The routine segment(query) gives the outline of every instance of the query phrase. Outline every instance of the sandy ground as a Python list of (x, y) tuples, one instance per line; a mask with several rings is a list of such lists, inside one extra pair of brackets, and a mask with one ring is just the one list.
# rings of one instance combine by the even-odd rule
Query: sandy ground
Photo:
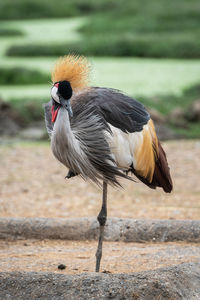
[[(94, 272), (95, 264), (95, 254), (97, 242), (93, 241), (76, 241), (46, 240), (42, 241), (34, 240), (21, 240), (19, 241), (0, 241), (0, 272), (19, 271), (53, 272), (58, 273), (75, 274), (85, 272)], [(171, 266), (185, 262), (196, 262), (200, 260), (200, 244), (180, 243), (159, 243), (155, 244), (147, 243), (143, 244), (135, 243), (104, 242), (104, 247), (101, 267), (101, 271), (105, 271), (113, 273), (127, 273), (158, 269), (156, 268)], [(67, 269), (61, 270), (57, 269), (59, 264), (64, 264)]]
[[(51, 153), (49, 144), (19, 144), (7, 146), (1, 146), (0, 151), (0, 217), (64, 217), (62, 218), (96, 216), (101, 206), (101, 190), (77, 177), (69, 180), (63, 179), (67, 173), (66, 168), (56, 161)], [(122, 181), (124, 189), (117, 189), (109, 188), (108, 205), (108, 216), (141, 219), (199, 219), (200, 215), (200, 141), (176, 141), (164, 143), (174, 183), (174, 192), (166, 195), (161, 189), (153, 190), (138, 182)], [(0, 272), (7, 271), (45, 271), (72, 274), (94, 271), (97, 241), (75, 241), (49, 240), (39, 241), (35, 240), (5, 241), (0, 240)], [(134, 243), (104, 242), (102, 265), (101, 269), (114, 273), (145, 271), (187, 262), (194, 262), (199, 261), (200, 245), (187, 243), (170, 243), (154, 244), (148, 243), (140, 244)], [(59, 264), (66, 264), (66, 269), (61, 271), (57, 268)]]
[[(79, 177), (73, 178), (69, 180), (63, 179), (67, 173), (67, 169), (55, 160), (51, 152), (49, 144), (14, 144), (10, 146), (1, 146), (0, 151), (0, 216), (27, 217), (62, 217), (66, 218), (70, 217), (97, 216), (101, 203), (101, 191), (89, 182), (85, 182)], [(174, 183), (174, 191), (170, 194), (165, 194), (161, 189), (151, 190), (143, 184), (138, 182), (134, 183), (123, 180), (122, 182), (124, 189), (117, 189), (109, 188), (108, 205), (108, 216), (129, 218), (166, 219), (199, 219), (200, 215), (200, 141), (173, 141), (162, 144), (167, 154), (172, 176)]]

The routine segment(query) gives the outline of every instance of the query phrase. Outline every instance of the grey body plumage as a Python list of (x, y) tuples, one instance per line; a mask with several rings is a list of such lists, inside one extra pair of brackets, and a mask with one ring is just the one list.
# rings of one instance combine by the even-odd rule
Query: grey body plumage
[(112, 185), (120, 185), (117, 177), (122, 177), (130, 179), (116, 164), (113, 158), (107, 139), (108, 134), (112, 134), (109, 126), (99, 109), (95, 104), (93, 97), (85, 98), (85, 92), (78, 94), (79, 95), (74, 94), (71, 100), (73, 114), (73, 118), (69, 118), (69, 114), (65, 108), (61, 107), (58, 113), (55, 124), (51, 123), (51, 113), (52, 101), (44, 105), (45, 113), (45, 118), (47, 130), (51, 139), (51, 145), (52, 151), (55, 157), (75, 174), (81, 175), (84, 179), (88, 179), (101, 186), (103, 181), (105, 180)]

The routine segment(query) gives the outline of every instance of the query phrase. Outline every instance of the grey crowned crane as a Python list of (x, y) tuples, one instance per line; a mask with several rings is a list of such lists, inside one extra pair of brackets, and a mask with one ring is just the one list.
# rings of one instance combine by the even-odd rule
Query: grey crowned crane
[(45, 104), (45, 118), (47, 130), (51, 140), (51, 148), (54, 155), (59, 161), (69, 169), (67, 179), (73, 176), (80, 175), (83, 179), (91, 181), (98, 185), (103, 187), (102, 207), (97, 218), (100, 226), (99, 240), (96, 255), (96, 271), (99, 272), (102, 253), (102, 247), (104, 232), (104, 226), (106, 222), (107, 214), (107, 185), (120, 186), (119, 177), (133, 180), (128, 174), (129, 172), (134, 174), (138, 179), (151, 188), (161, 187), (167, 193), (172, 192), (172, 182), (165, 153), (157, 137), (154, 126), (149, 114), (141, 103), (123, 94), (119, 91), (111, 88), (88, 87), (88, 77), (90, 69), (88, 62), (84, 57), (80, 57), (69, 55), (58, 60), (52, 73), (52, 77), (53, 85), (51, 89), (51, 99), (49, 103)]

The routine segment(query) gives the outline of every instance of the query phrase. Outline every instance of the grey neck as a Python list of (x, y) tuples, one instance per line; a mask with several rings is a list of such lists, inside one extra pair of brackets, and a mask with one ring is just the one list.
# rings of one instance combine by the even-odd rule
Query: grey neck
[(84, 145), (82, 140), (76, 138), (76, 132), (78, 132), (79, 128), (73, 131), (70, 125), (69, 114), (65, 108), (61, 107), (58, 112), (57, 118), (55, 123), (53, 129), (51, 137), (51, 145), (52, 151), (54, 155), (59, 161), (76, 174), (80, 174), (85, 179), (89, 178), (93, 181), (96, 176), (99, 177), (95, 169), (88, 159), (87, 154), (87, 149)]

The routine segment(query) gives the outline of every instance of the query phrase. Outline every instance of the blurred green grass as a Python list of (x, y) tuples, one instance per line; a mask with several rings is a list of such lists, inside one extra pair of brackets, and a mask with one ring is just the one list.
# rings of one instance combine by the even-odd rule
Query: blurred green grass
[(80, 39), (81, 35), (78, 31), (78, 29), (83, 22), (84, 22), (84, 18), (80, 18), (76, 18), (62, 19), (51, 19), (29, 20), (20, 20), (0, 21), (0, 27), (5, 29), (10, 30), (14, 28), (19, 31), (23, 33), (23, 36), (18, 37), (14, 36), (0, 37), (0, 41), (1, 45), (0, 50), (0, 55), (4, 55), (8, 48), (14, 43), (19, 46), (23, 46), (27, 43), (31, 43), (33, 45), (39, 43), (47, 43), (52, 44), (59, 42), (63, 40), (72, 42), (76, 41)]
[(44, 1), (36, 0), (15, 0), (13, 3), (13, 0), (1, 0), (0, 5), (0, 19), (4, 20), (21, 19), (29, 19), (50, 18), (54, 18), (71, 17), (85, 15), (92, 13), (98, 12), (103, 10), (108, 9), (113, 7), (113, 3), (106, 0), (96, 1), (98, 0), (60, 0), (57, 2), (54, 0), (42, 0)]
[[(82, 41), (69, 41), (63, 31), (62, 38), (58, 41), (55, 34), (54, 43), (49, 45), (45, 43), (45, 39), (32, 44), (31, 40), (27, 43), (21, 44), (13, 43), (6, 53), (11, 56), (30, 56), (61, 55), (65, 54), (67, 48), (77, 53), (92, 56), (125, 56), (183, 58), (200, 58), (200, 4), (199, 0), (175, 0), (171, 1), (161, 0), (153, 0), (155, 1), (144, 0), (126, 1), (126, 5), (122, 0), (101, 1), (93, 0), (69, 0), (65, 6), (63, 0), (60, 1), (58, 6), (52, 0), (48, 0), (49, 4), (45, 1), (41, 4), (38, 0), (30, 0), (29, 5), (23, 0), (17, 0), (15, 6), (19, 9), (14, 18), (19, 18), (20, 12), (22, 18), (41, 16), (43, 10), (43, 17), (58, 17), (80, 15), (88, 15), (85, 23), (80, 26), (79, 30), (82, 34)], [(7, 18), (9, 18), (9, 12), (13, 13), (10, 0), (7, 1)], [(32, 7), (32, 11), (25, 15), (28, 5)], [(0, 12), (0, 18), (5, 18)], [(45, 12), (45, 5), (47, 6)]]
[(13, 28), (8, 27), (2, 28), (1, 26), (0, 31), (0, 37), (6, 37), (6, 38), (10, 36), (22, 36), (24, 35), (23, 31)]
[[(142, 95), (147, 96), (170, 94), (180, 95), (183, 89), (199, 81), (200, 75), (200, 60), (178, 59), (173, 59), (129, 58), (114, 58), (112, 57), (106, 58), (89, 57), (93, 71), (91, 75), (91, 84), (94, 85), (111, 87), (119, 89), (132, 96)], [(18, 44), (23, 44), (27, 41), (31, 41), (33, 45), (42, 39), (47, 44), (53, 41), (57, 42), (62, 39), (64, 32), (68, 41), (80, 40), (81, 36), (77, 31), (80, 25), (85, 23), (87, 18), (77, 18), (73, 19), (48, 19), (36, 20), (16, 21), (3, 21), (4, 26), (11, 26), (24, 32), (26, 36), (10, 38), (6, 38), (0, 37), (0, 42), (5, 51), (12, 43), (13, 39), (18, 41)], [(18, 67), (27, 68), (39, 71), (49, 75), (52, 68), (57, 57), (38, 57), (34, 58), (16, 57), (6, 57), (2, 51), (0, 54), (0, 66), (7, 68), (11, 67), (14, 68)], [(47, 80), (46, 84), (34, 85), (32, 81), (30, 86), (26, 85), (10, 86), (2, 85), (0, 93), (6, 100), (13, 98), (48, 97), (49, 93), (49, 83)], [(68, 53), (66, 48), (66, 55)]]
[[(134, 58), (88, 58), (92, 65), (91, 85), (96, 86), (103, 86), (117, 88), (132, 96), (149, 96), (168, 94), (180, 95), (185, 87), (192, 85), (199, 81), (200, 75), (200, 60), (193, 61), (187, 60), (182, 61), (166, 59), (165, 60), (147, 59), (146, 60)], [(47, 80), (46, 84), (34, 85), (9, 86), (9, 88), (5, 85), (1, 86), (1, 90), (0, 93), (4, 99), (16, 98), (35, 97), (48, 97), (50, 85)], [(4, 65), (22, 66), (36, 69), (49, 74), (57, 58), (47, 59), (32, 59), (16, 59)]]
[[(60, 1), (60, 6), (52, 0), (42, 2), (35, 0), (28, 2), (24, 0), (18, 0), (14, 3), (10, 0), (0, 2), (0, 27), (11, 32), (14, 28), (20, 35), (0, 36), (0, 70), (4, 69), (3, 73), (0, 72), (0, 97), (11, 103), (19, 113), (25, 115), (25, 121), (43, 119), (42, 104), (50, 99), (50, 90), (49, 75), (59, 53), (64, 54), (71, 52), (88, 55), (92, 65), (91, 86), (103, 86), (116, 88), (138, 99), (146, 105), (155, 108), (163, 114), (167, 114), (177, 106), (187, 109), (192, 101), (198, 99), (199, 95), (185, 94), (185, 88), (198, 84), (200, 76), (200, 59), (172, 59), (168, 57), (200, 57), (200, 2), (196, 0), (188, 1), (173, 0), (173, 3), (162, 0), (148, 1), (129, 1), (125, 3), (120, 0), (115, 1), (79, 0)], [(189, 124), (188, 129), (177, 129), (190, 137), (199, 135), (198, 124)], [(14, 45), (19, 46), (19, 52), (24, 56), (5, 56), (6, 52)], [(36, 57), (25, 57), (28, 49)], [(148, 58), (148, 56), (167, 57), (162, 59)], [(7, 8), (7, 14), (2, 14), (2, 8)], [(23, 72), (28, 72), (27, 77), (23, 79)], [(8, 75), (12, 68), (12, 80)], [(64, 18), (64, 16), (77, 16), (72, 18)], [(21, 75), (16, 68), (23, 70)], [(97, 57), (93, 55), (100, 55), (105, 57)], [(39, 55), (51, 55), (55, 56), (40, 56)], [(132, 55), (143, 56), (138, 58)], [(41, 15), (44, 18), (38, 19)], [(25, 19), (30, 17), (35, 19)]]
[(122, 0), (112, 1), (113, 9), (92, 16), (80, 29), (84, 36), (88, 41), (88, 47), (86, 50), (83, 45), (79, 43), (78, 47), (83, 50), (88, 54), (94, 54), (99, 55), (100, 53), (118, 56), (130, 56), (153, 57), (196, 58), (200, 56), (200, 45), (199, 41), (200, 31), (200, 2), (197, 0), (186, 1), (188, 0), (176, 0), (170, 1), (162, 0), (148, 1), (150, 0), (127, 1), (125, 5)]
[(0, 67), (0, 84), (3, 85), (9, 85), (7, 86), (14, 85), (22, 85), (43, 84), (49, 82), (50, 82), (50, 74), (45, 73), (37, 70), (29, 69), (26, 67), (8, 67), (10, 68), (4, 67)]

